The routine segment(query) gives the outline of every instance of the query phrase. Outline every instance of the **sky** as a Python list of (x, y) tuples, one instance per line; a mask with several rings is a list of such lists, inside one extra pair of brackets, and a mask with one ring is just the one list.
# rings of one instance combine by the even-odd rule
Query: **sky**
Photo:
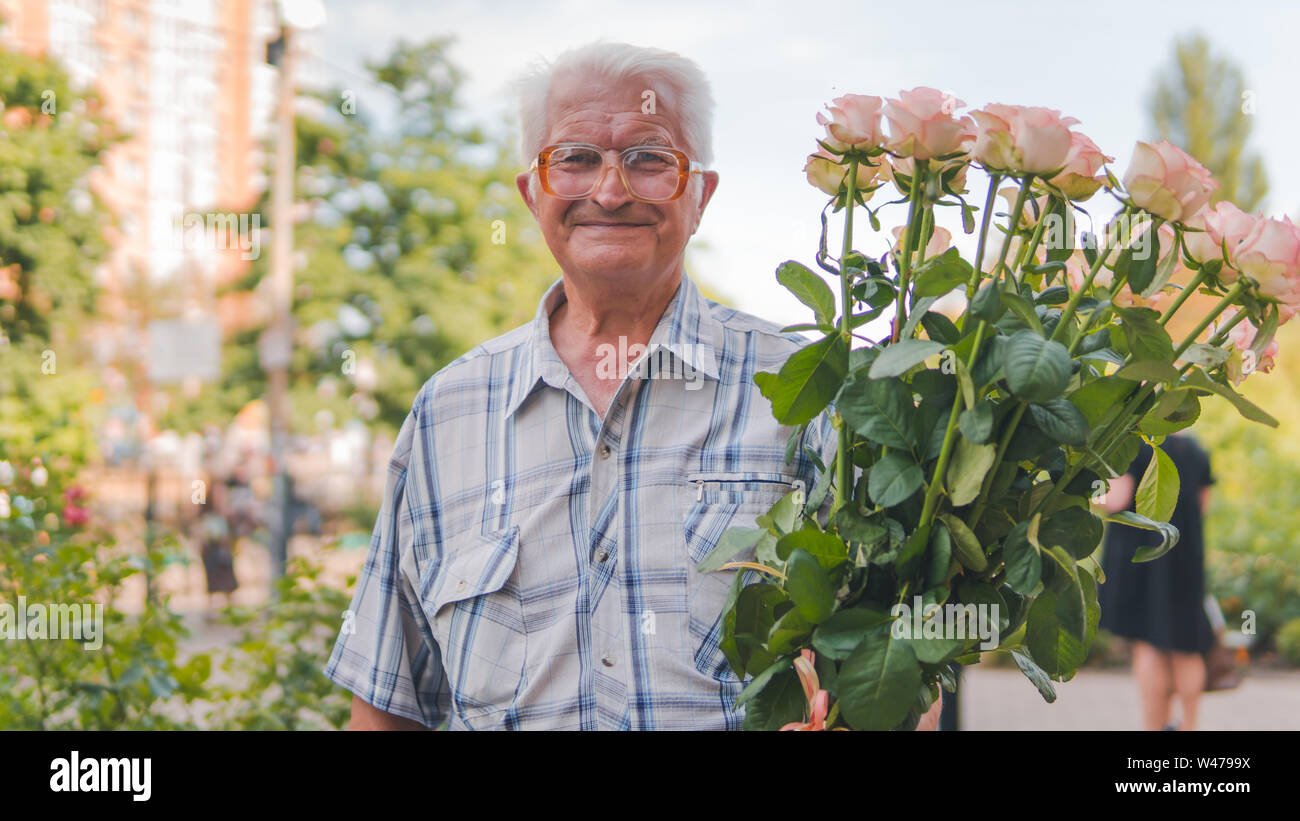
[[(1093, 1), (1089, 3), (931, 0), (925, 4), (720, 2), (716, 0), (492, 2), (327, 0), (328, 22), (314, 37), (319, 54), (308, 69), (357, 88), (358, 106), (387, 104), (360, 83), (363, 61), (384, 56), (397, 41), (454, 35), (452, 58), (469, 76), (461, 98), (473, 120), (504, 134), (516, 104), (507, 85), (537, 57), (553, 59), (565, 49), (602, 38), (675, 51), (697, 62), (713, 85), (715, 168), (722, 180), (688, 252), (687, 270), (740, 309), (780, 323), (807, 322), (808, 312), (775, 282), (775, 267), (789, 258), (812, 264), (825, 196), (808, 184), (801, 169), (823, 131), (814, 118), (833, 97), (848, 93), (895, 97), (899, 90), (925, 85), (956, 94), (971, 110), (992, 102), (1050, 107), (1081, 120), (1077, 127), (1115, 159), (1110, 168), (1122, 178), (1136, 140), (1154, 137), (1145, 102), (1159, 70), (1171, 62), (1174, 38), (1196, 32), (1207, 35), (1215, 53), (1239, 65), (1255, 101), (1252, 147), (1263, 156), (1272, 187), (1263, 211), (1300, 219), (1300, 48), (1300, 4), (1289, 0), (1218, 2)], [(887, 248), (886, 238), (855, 230), (855, 247), (877, 256)], [(883, 233), (906, 220), (905, 205), (881, 213)], [(983, 176), (972, 172), (970, 201), (980, 203), (986, 187)], [(1086, 208), (1105, 215), (1115, 210), (1103, 191)], [(871, 205), (897, 198), (882, 188)]]

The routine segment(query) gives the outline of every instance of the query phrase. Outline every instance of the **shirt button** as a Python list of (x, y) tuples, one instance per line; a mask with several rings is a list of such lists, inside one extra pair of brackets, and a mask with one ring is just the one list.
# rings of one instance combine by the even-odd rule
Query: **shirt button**
[(457, 592), (463, 591), (467, 583), (463, 580), (459, 580), (456, 586)]
[(608, 444), (603, 444), (599, 450), (599, 456), (602, 460), (607, 459), (610, 457), (612, 451)]
[(607, 655), (602, 658), (602, 662), (604, 666), (609, 667), (613, 667), (615, 663), (614, 659), (611, 655)]
[(608, 558), (609, 554), (604, 548), (596, 550), (595, 556), (598, 562), (601, 563), (605, 562)]

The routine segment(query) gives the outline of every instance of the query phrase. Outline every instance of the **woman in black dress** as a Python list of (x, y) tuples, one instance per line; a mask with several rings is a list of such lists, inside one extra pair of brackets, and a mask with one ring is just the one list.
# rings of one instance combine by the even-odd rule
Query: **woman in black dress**
[[(1206, 670), (1203, 655), (1213, 644), (1213, 632), (1205, 611), (1204, 551), (1202, 517), (1214, 479), (1208, 454), (1189, 436), (1179, 434), (1167, 437), (1161, 447), (1177, 468), (1180, 479), (1179, 497), (1170, 522), (1181, 532), (1179, 541), (1167, 554), (1150, 562), (1132, 563), (1132, 557), (1139, 547), (1159, 543), (1158, 533), (1116, 524), (1108, 524), (1102, 563), (1107, 582), (1100, 587), (1101, 627), (1132, 641), (1132, 668), (1139, 687), (1145, 729), (1159, 730), (1170, 726), (1172, 696), (1177, 693), (1182, 709), (1181, 730), (1196, 728), (1198, 700), (1205, 687)], [(1108, 512), (1133, 509), (1134, 493), (1154, 453), (1145, 443), (1125, 474), (1111, 481), (1104, 504)]]

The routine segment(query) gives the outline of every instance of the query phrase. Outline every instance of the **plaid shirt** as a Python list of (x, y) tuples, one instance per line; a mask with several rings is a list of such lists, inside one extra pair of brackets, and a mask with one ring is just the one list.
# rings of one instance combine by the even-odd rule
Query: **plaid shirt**
[[(778, 425), (752, 378), (757, 370), (776, 370), (805, 340), (779, 333), (777, 326), (704, 299), (689, 278), (685, 278), (602, 421), (551, 344), (548, 317), (564, 298), (562, 280), (546, 293), (533, 322), (484, 344), (439, 371), (421, 388), (401, 429), (388, 468), (385, 496), (350, 612), (325, 669), (325, 675), (379, 709), (434, 727), (449, 719), (448, 729), (739, 729), (744, 713), (732, 707), (743, 686), (720, 651), (721, 613), (736, 570), (701, 575), (695, 568), (730, 526), (749, 526), (799, 480), (811, 489), (815, 470), (803, 454), (786, 466), (784, 450), (792, 429)], [(806, 432), (804, 444), (825, 456), (835, 439), (825, 413)]]

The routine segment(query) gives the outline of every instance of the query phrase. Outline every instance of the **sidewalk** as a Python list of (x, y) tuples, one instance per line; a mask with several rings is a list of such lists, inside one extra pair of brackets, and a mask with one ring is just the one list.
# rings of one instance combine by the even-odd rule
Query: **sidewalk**
[[(1055, 683), (1058, 698), (1052, 705), (1045, 702), (1033, 686), (1018, 670), (975, 666), (962, 671), (960, 717), (962, 730), (1136, 730), (1141, 728), (1138, 695), (1134, 681), (1126, 671), (1081, 671), (1071, 682)], [(1201, 698), (1199, 730), (1300, 730), (1300, 672), (1282, 672), (1251, 669), (1237, 689), (1206, 694)]]

